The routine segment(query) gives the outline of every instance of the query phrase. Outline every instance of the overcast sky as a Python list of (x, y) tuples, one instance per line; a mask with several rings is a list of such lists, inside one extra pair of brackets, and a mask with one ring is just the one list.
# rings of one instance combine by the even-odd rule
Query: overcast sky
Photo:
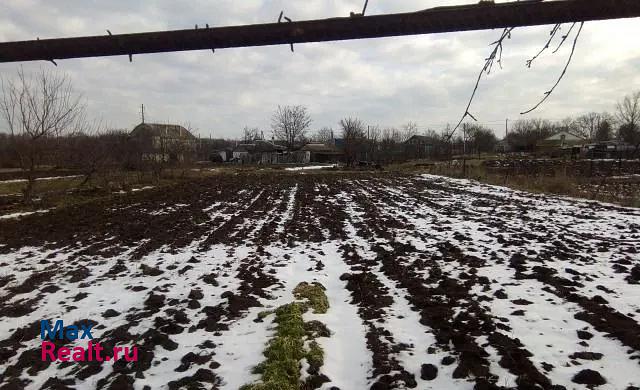
[[(245, 125), (262, 128), (268, 135), (272, 113), (278, 105), (305, 105), (313, 118), (312, 130), (327, 126), (337, 129), (339, 119), (355, 115), (370, 125), (399, 126), (409, 121), (417, 122), (421, 130), (429, 128), (439, 131), (448, 123), (455, 124), (463, 112), (479, 71), (500, 31), (490, 31), (455, 33), (296, 45), (294, 54), (285, 46), (215, 50), (216, 54), (206, 51), (137, 55), (131, 64), (126, 56), (58, 61), (58, 70), (68, 73), (76, 88), (86, 98), (91, 115), (101, 118), (115, 128), (130, 129), (140, 122), (140, 104), (145, 103), (147, 122), (189, 123), (202, 136), (237, 137)], [(281, 11), (294, 20), (345, 16), (361, 9), (363, 1), (331, 0), (218, 1), (214, 0), (103, 1), (81, 0), (0, 0), (0, 41), (106, 34), (106, 28), (115, 34), (158, 30), (192, 28), (195, 24), (217, 26), (273, 22)], [(586, 23), (569, 73), (545, 105), (526, 117), (543, 117), (554, 120), (591, 111), (613, 111), (616, 100), (640, 87), (640, 19)], [(483, 80), (471, 111), (480, 122), (495, 129), (499, 136), (503, 136), (505, 117), (514, 120), (523, 117), (518, 113), (535, 104), (560, 74), (570, 50), (570, 43), (554, 55), (549, 52), (538, 59), (531, 69), (526, 68), (525, 61), (536, 53), (548, 38), (549, 26), (516, 29), (505, 47), (502, 68)], [(441, 5), (470, 3), (463, 0), (370, 0), (367, 14), (415, 11)], [(13, 77), (19, 64), (0, 64), (2, 77)], [(27, 70), (54, 66), (48, 63), (24, 63)]]

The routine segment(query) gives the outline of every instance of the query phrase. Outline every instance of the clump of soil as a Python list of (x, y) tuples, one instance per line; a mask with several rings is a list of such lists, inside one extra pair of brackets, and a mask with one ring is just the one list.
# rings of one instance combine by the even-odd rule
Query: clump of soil
[(573, 383), (582, 384), (589, 386), (597, 386), (602, 385), (607, 383), (600, 373), (596, 371), (588, 369), (584, 369), (575, 375), (572, 379)]
[(437, 377), (438, 373), (438, 369), (435, 365), (431, 364), (422, 364), (421, 369), (421, 379), (430, 381), (435, 379)]

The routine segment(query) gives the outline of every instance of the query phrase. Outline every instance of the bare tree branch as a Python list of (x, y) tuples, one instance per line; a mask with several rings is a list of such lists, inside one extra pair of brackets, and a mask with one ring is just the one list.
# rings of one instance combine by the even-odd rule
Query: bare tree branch
[(574, 38), (572, 49), (564, 68), (562, 72), (556, 82), (553, 86), (549, 91), (545, 92), (544, 96), (535, 106), (528, 110), (520, 113), (522, 115), (527, 114), (537, 109), (541, 105), (545, 102), (559, 84), (565, 75), (574, 55), (576, 46), (584, 24), (585, 23), (581, 21), (579, 29)]
[(571, 27), (570, 27), (568, 32), (564, 35), (563, 36), (559, 44), (556, 49), (551, 53), (554, 54), (563, 46), (563, 45), (567, 39), (570, 35), (573, 29), (577, 23), (572, 23)]
[(483, 74), (490, 74), (494, 64), (497, 62), (500, 67), (502, 67), (501, 63), (502, 57), (502, 46), (505, 39), (509, 39), (514, 28), (505, 28), (502, 33), (499, 39), (490, 44), (494, 46), (494, 47), (488, 58), (487, 58), (483, 67), (478, 76), (477, 80), (470, 98), (464, 113), (458, 123), (450, 133), (446, 136), (446, 140), (450, 140), (454, 133), (468, 116), (475, 120), (477, 119), (469, 112), (469, 110), (476, 93)]
[(562, 24), (555, 24), (550, 33), (550, 37), (549, 39), (540, 51), (534, 56), (526, 62), (526, 67), (530, 68), (532, 64), (544, 51), (548, 49), (553, 39), (559, 31), (561, 27)]

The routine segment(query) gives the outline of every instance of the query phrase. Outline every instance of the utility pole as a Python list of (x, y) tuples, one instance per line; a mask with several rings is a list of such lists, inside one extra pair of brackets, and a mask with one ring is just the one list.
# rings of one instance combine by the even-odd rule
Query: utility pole
[(463, 164), (462, 168), (463, 172), (463, 177), (466, 177), (466, 147), (467, 129), (467, 125), (466, 123), (462, 125), (463, 133)]
[(466, 156), (466, 137), (467, 125), (466, 123), (462, 125), (463, 135), (463, 156)]
[(141, 107), (141, 116), (142, 124), (146, 123), (145, 122), (144, 111), (144, 104), (142, 104)]
[(508, 121), (509, 121), (508, 117), (505, 121), (505, 136), (504, 138), (506, 139), (508, 135)]
[(365, 159), (368, 163), (369, 159), (369, 141), (370, 127), (371, 126), (367, 125), (367, 130), (366, 147), (366, 152)]

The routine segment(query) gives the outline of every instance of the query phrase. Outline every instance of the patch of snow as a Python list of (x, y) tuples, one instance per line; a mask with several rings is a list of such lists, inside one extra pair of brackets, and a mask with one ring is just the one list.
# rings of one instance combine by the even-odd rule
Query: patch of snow
[[(36, 178), (35, 181), (45, 181), (54, 180), (69, 179), (83, 177), (83, 175), (72, 175), (68, 176), (56, 176), (48, 177)], [(12, 180), (8, 180), (0, 181), (0, 185), (3, 184), (21, 183), (25, 183), (29, 180), (25, 179), (10, 179)]]
[(291, 171), (310, 170), (316, 170), (329, 168), (333, 168), (339, 166), (336, 164), (332, 164), (330, 165), (323, 165), (305, 166), (295, 167), (285, 168), (286, 171)]
[(27, 212), (22, 212), (14, 213), (10, 214), (0, 215), (0, 220), (7, 219), (14, 219), (19, 218), (25, 216), (36, 214), (41, 214), (49, 212), (52, 209), (46, 209), (42, 210), (39, 210)]

